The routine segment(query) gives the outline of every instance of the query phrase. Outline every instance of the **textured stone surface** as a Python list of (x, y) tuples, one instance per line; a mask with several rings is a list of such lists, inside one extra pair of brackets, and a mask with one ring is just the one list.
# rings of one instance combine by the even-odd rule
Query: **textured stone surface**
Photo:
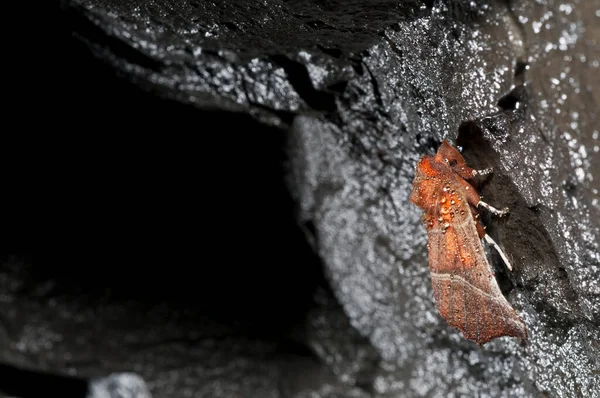
[[(225, 312), (240, 322), (224, 321), (156, 301), (149, 303), (109, 291), (93, 297), (86, 291), (59, 295), (56, 280), (41, 284), (28, 264), (3, 262), (0, 275), (0, 338), (2, 362), (90, 378), (131, 371), (143, 377), (154, 396), (317, 396), (321, 397), (436, 396), (598, 396), (600, 359), (600, 201), (600, 134), (598, 128), (600, 49), (600, 6), (581, 0), (568, 3), (549, 1), (404, 2), (277, 2), (75, 1), (62, 3), (64, 21), (107, 67), (153, 95), (185, 104), (185, 115), (170, 101), (161, 121), (183, 129), (177, 120), (198, 117), (198, 128), (206, 131), (207, 122), (236, 118), (224, 131), (243, 126), (266, 126), (260, 136), (247, 130), (219, 139), (209, 131), (202, 155), (212, 159), (201, 164), (201, 180), (237, 199), (221, 204), (209, 197), (212, 214), (205, 224), (218, 229), (220, 212), (230, 226), (237, 220), (225, 210), (244, 204), (259, 209), (235, 237), (256, 237), (253, 229), (269, 211), (258, 193), (283, 176), (266, 171), (282, 157), (268, 154), (280, 149), (267, 138), (287, 134), (288, 186), (295, 199), (301, 228), (321, 259), (332, 291), (318, 290), (315, 307), (286, 326), (268, 333), (247, 324), (274, 325), (287, 306), (286, 291), (303, 267), (290, 267), (296, 275), (286, 279), (276, 266), (265, 267), (259, 276), (234, 267), (258, 289), (236, 282), (231, 289), (210, 288), (212, 283), (232, 277), (224, 270), (197, 286), (185, 282), (180, 290), (200, 292), (200, 301), (237, 299), (244, 310)], [(435, 309), (428, 272), (425, 234), (418, 209), (408, 201), (416, 161), (421, 155), (434, 152), (443, 137), (460, 144), (467, 161), (475, 167), (493, 166), (496, 172), (480, 189), (490, 204), (512, 208), (506, 221), (484, 216), (489, 232), (511, 257), (515, 271), (496, 270), (501, 287), (528, 327), (530, 342), (525, 347), (505, 337), (478, 349), (445, 324)], [(251, 238), (222, 243), (223, 265), (237, 259), (231, 247), (255, 261), (262, 256)], [(194, 178), (195, 163), (179, 161), (176, 166), (160, 164), (171, 175), (192, 169), (171, 184), (166, 176), (147, 184), (173, 188)], [(228, 187), (216, 160), (224, 155), (244, 175), (226, 174), (239, 188)], [(274, 273), (279, 276), (274, 300), (260, 280)], [(150, 129), (159, 106), (137, 116)], [(161, 144), (144, 142), (146, 149), (179, 148), (167, 138)], [(259, 306), (263, 314), (251, 323), (240, 314)], [(263, 185), (254, 186), (251, 170), (264, 173)], [(264, 160), (264, 167), (254, 168), (247, 151)], [(268, 264), (286, 264), (285, 255), (268, 259)], [(291, 244), (284, 253), (296, 253), (305, 249)], [(176, 258), (194, 264), (204, 256)], [(224, 227), (215, 232), (226, 237), (231, 231)], [(177, 188), (182, 197), (199, 198)], [(182, 219), (190, 215), (172, 206)], [(185, 151), (185, 158), (195, 158), (192, 149)], [(284, 224), (267, 223), (272, 231)], [(190, 198), (182, 207), (193, 209)], [(210, 109), (223, 112), (208, 117)]]
[[(368, 66), (381, 54), (391, 54), (384, 64), (348, 85), (347, 95), (354, 87), (361, 87), (362, 95), (348, 95), (340, 102), (343, 125), (324, 124), (312, 118), (298, 118), (294, 129), (297, 139), (296, 172), (304, 219), (314, 222), (321, 255), (325, 260), (335, 290), (354, 326), (371, 340), (386, 362), (393, 363), (392, 377), (375, 378), (379, 392), (422, 396), (488, 395), (493, 396), (537, 396), (542, 391), (552, 396), (596, 396), (598, 389), (599, 254), (598, 242), (598, 142), (593, 85), (588, 80), (598, 67), (598, 44), (593, 13), (564, 5), (537, 3), (509, 9), (496, 5), (487, 11), (488, 21), (477, 26), (454, 26), (458, 33), (428, 39), (436, 23), (433, 18), (402, 23), (386, 32), (387, 41), (362, 60)], [(487, 218), (490, 234), (497, 236), (517, 267), (511, 275), (500, 276), (511, 290), (509, 297), (526, 322), (531, 336), (528, 347), (520, 347), (513, 341), (505, 338), (479, 349), (463, 340), (441, 322), (433, 307), (425, 254), (425, 238), (418, 213), (408, 201), (415, 160), (424, 152), (433, 153), (435, 146), (426, 139), (456, 138), (461, 122), (476, 119), (463, 125), (459, 139), (468, 162), (477, 167), (493, 166), (497, 171), (481, 193), (499, 207), (509, 206), (513, 210), (506, 223)], [(507, 110), (497, 109), (495, 104), (513, 85), (519, 86), (500, 102)], [(379, 106), (366, 113), (361, 101), (378, 102)], [(522, 75), (518, 60), (531, 64)], [(531, 27), (524, 22), (527, 17), (533, 20)], [(572, 370), (573, 362), (583, 365)], [(359, 143), (344, 139), (349, 135)]]

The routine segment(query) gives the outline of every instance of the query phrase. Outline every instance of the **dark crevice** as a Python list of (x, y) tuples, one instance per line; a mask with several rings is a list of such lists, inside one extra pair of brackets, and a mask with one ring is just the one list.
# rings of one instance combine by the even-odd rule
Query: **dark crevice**
[(516, 61), (514, 75), (517, 78), (523, 77), (528, 69), (529, 69), (529, 63), (520, 59)]
[(367, 64), (363, 62), (365, 68), (370, 77), (371, 83), (373, 90), (373, 94), (376, 102), (378, 106), (378, 109), (384, 109), (382, 97), (381, 92), (379, 88), (379, 83)]
[(497, 105), (504, 110), (509, 110), (524, 109), (529, 104), (530, 96), (526, 85), (518, 85), (505, 95), (498, 100)]
[[(463, 155), (470, 166), (479, 169), (487, 167), (494, 167), (494, 173), (480, 185), (480, 192), (489, 204), (498, 208), (508, 206), (511, 212), (502, 219), (485, 212), (480, 212), (488, 232), (504, 250), (512, 261), (513, 272), (506, 271), (499, 258), (495, 257), (498, 265), (504, 270), (498, 273), (499, 284), (503, 287), (505, 292), (518, 283), (524, 289), (535, 307), (554, 314), (556, 310), (548, 306), (544, 299), (540, 300), (544, 295), (551, 294), (560, 297), (569, 297), (572, 303), (576, 303), (576, 295), (568, 281), (560, 271), (560, 264), (558, 255), (550, 237), (540, 219), (546, 213), (530, 210), (507, 174), (503, 174), (498, 166), (500, 162), (497, 154), (483, 135), (483, 129), (497, 128), (498, 124), (492, 121), (496, 118), (504, 118), (505, 114), (513, 111), (507, 111), (484, 118), (490, 123), (466, 122), (461, 125), (456, 143), (464, 148)], [(565, 309), (564, 313), (554, 319), (571, 322), (582, 316), (578, 307), (573, 306)], [(494, 136), (500, 134), (506, 134), (510, 127), (502, 123), (503, 133), (491, 132)]]
[(272, 62), (282, 67), (288, 76), (288, 80), (302, 99), (312, 108), (319, 111), (333, 112), (336, 109), (335, 98), (334, 94), (323, 91), (317, 90), (313, 87), (312, 81), (305, 65), (299, 62), (292, 60), (286, 56), (282, 55), (273, 55), (269, 57)]
[[(94, 310), (106, 305), (124, 308), (132, 300), (144, 310), (166, 305), (170, 314), (195, 314), (182, 317), (180, 328), (220, 325), (237, 331), (229, 336), (259, 341), (279, 343), (275, 356), (308, 355), (308, 350), (289, 342), (289, 335), (305, 326), (307, 312), (315, 305), (313, 298), (317, 288), (327, 284), (320, 260), (309, 245), (295, 218), (295, 205), (284, 183), (286, 130), (263, 125), (250, 115), (223, 111), (202, 111), (192, 106), (154, 96), (127, 80), (118, 77), (110, 67), (94, 58), (80, 41), (65, 32), (56, 57), (63, 62), (58, 79), (61, 83), (61, 114), (75, 115), (104, 135), (81, 135), (82, 124), (66, 117), (50, 127), (59, 127), (65, 136), (78, 138), (63, 148), (57, 138), (54, 148), (47, 148), (53, 158), (52, 195), (60, 195), (61, 201), (51, 212), (60, 216), (60, 232), (51, 253), (44, 253), (53, 263), (42, 260), (21, 269), (25, 276), (18, 294), (20, 300), (61, 300)], [(86, 380), (28, 371), (7, 364), (0, 366), (0, 390), (18, 397), (39, 396), (85, 396)], [(16, 154), (16, 146), (5, 139), (5, 148)], [(23, 228), (32, 228), (20, 218), (14, 222)], [(77, 355), (86, 357), (88, 347), (83, 346)], [(194, 344), (193, 340), (181, 339), (179, 345)], [(66, 336), (77, 337), (77, 332), (65, 331)], [(103, 361), (92, 353), (89, 361)], [(291, 122), (293, 115), (278, 114)], [(11, 212), (16, 217), (21, 213), (14, 207)], [(18, 229), (10, 232), (16, 240)], [(29, 244), (27, 236), (18, 239)], [(16, 241), (9, 250), (16, 252)]]
[(322, 52), (335, 58), (338, 59), (342, 58), (344, 54), (344, 53), (341, 49), (333, 47), (326, 47), (322, 45), (318, 44), (317, 43), (317, 48), (322, 51)]
[(347, 87), (349, 82), (347, 80), (343, 80), (331, 84), (327, 86), (328, 90), (333, 92), (342, 93), (346, 90)]
[(235, 31), (239, 31), (243, 30), (241, 29), (234, 23), (226, 21), (227, 22), (223, 22), (223, 25), (230, 29), (231, 30)]

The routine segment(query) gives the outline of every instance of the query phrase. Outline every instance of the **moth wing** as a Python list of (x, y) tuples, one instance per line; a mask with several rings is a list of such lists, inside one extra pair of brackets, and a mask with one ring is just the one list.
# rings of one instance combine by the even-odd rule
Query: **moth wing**
[[(443, 318), (452, 326), (462, 331), (464, 337), (481, 345), (497, 337), (506, 336), (520, 337), (525, 340), (527, 336), (525, 326), (501, 292), (485, 255), (481, 241), (478, 236), (475, 222), (466, 201), (461, 201), (461, 205), (454, 209), (455, 213), (454, 222), (446, 228), (437, 225), (429, 230), (429, 256), (431, 276), (436, 305)], [(436, 219), (438, 214), (432, 214)]]
[(415, 204), (426, 212), (430, 212), (435, 205), (436, 201), (435, 198), (437, 193), (442, 188), (438, 178), (431, 178), (431, 176), (437, 174), (432, 165), (432, 158), (428, 156), (425, 156), (418, 162), (410, 196), (410, 201)]

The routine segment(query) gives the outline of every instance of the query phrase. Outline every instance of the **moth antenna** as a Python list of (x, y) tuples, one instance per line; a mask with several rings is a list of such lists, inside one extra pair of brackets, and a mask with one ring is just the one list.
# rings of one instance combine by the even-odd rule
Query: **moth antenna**
[(487, 234), (483, 237), (487, 242), (495, 248), (500, 255), (509, 270), (512, 271), (512, 267), (507, 257), (496, 242)]
[(506, 215), (509, 211), (509, 209), (505, 208), (501, 210), (499, 210), (480, 200), (477, 204), (476, 207), (480, 206), (485, 208), (492, 213), (498, 216), (502, 216)]
[(473, 169), (473, 176), (478, 176), (476, 175), (484, 176), (493, 173), (493, 168), (491, 167), (489, 168), (488, 168), (480, 170)]

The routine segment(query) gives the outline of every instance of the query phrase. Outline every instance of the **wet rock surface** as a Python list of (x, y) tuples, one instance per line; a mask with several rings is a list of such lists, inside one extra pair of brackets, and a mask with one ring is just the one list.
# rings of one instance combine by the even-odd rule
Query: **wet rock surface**
[[(90, 47), (108, 82), (121, 94), (107, 101), (100, 98), (73, 108), (108, 128), (124, 125), (106, 115), (126, 115), (126, 126), (143, 133), (158, 127), (176, 133), (160, 140), (120, 138), (122, 150), (110, 166), (91, 175), (115, 177), (127, 208), (110, 196), (116, 189), (111, 181), (99, 185), (109, 192), (99, 201), (120, 210), (106, 221), (103, 215), (91, 216), (91, 223), (125, 225), (111, 240), (85, 247), (77, 260), (86, 267), (108, 266), (101, 275), (87, 276), (86, 272), (44, 273), (26, 261), (6, 260), (0, 269), (0, 335), (2, 363), (93, 380), (119, 372), (133, 372), (143, 378), (153, 396), (367, 396), (599, 396), (600, 342), (600, 141), (597, 115), (600, 60), (600, 7), (590, 2), (389, 2), (147, 2), (63, 2), (64, 30), (73, 30), (80, 49)], [(488, 231), (510, 256), (515, 270), (508, 274), (493, 253), (489, 253), (502, 289), (529, 329), (528, 345), (503, 337), (479, 349), (445, 324), (436, 311), (429, 280), (425, 230), (418, 209), (408, 201), (416, 161), (424, 154), (432, 154), (443, 137), (461, 146), (467, 162), (476, 167), (494, 167), (495, 173), (479, 185), (489, 204), (512, 209), (504, 220), (483, 215)], [(182, 225), (199, 225), (213, 233), (209, 241)], [(191, 130), (202, 132), (201, 143), (179, 135)], [(125, 259), (113, 247), (118, 240), (128, 241)], [(213, 133), (209, 122), (222, 123), (223, 138)], [(78, 76), (96, 90), (103, 89), (81, 71)], [(100, 151), (115, 158), (112, 146), (100, 143)], [(203, 269), (202, 277), (191, 280), (191, 266)], [(129, 237), (141, 234), (141, 243), (129, 243)], [(328, 282), (319, 280), (319, 260)], [(163, 208), (152, 222), (145, 215)], [(164, 286), (179, 291), (176, 300)], [(131, 188), (130, 177), (143, 179)], [(89, 254), (107, 251), (100, 260)]]

